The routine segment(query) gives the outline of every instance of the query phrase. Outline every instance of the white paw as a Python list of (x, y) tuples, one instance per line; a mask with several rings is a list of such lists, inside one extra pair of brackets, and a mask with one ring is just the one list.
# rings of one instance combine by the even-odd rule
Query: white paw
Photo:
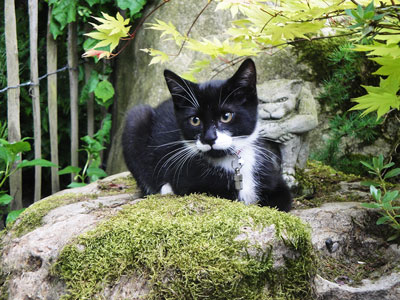
[(161, 188), (160, 193), (162, 195), (170, 194), (174, 194), (173, 190), (170, 184), (168, 183), (164, 184)]

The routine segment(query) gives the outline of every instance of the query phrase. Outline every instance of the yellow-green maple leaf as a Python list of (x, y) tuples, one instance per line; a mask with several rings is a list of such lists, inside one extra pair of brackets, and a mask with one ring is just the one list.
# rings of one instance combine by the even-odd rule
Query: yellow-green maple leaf
[(400, 107), (400, 99), (397, 95), (399, 88), (399, 79), (394, 76), (390, 76), (386, 79), (381, 78), (380, 85), (379, 87), (369, 86), (363, 86), (369, 94), (356, 98), (352, 99), (353, 102), (359, 103), (349, 110), (364, 110), (361, 115), (361, 117), (371, 112), (376, 111), (378, 119), (388, 112), (393, 108), (398, 110)]
[(96, 31), (90, 33), (84, 34), (92, 38), (100, 41), (95, 45), (94, 49), (97, 49), (101, 47), (105, 47), (109, 46), (110, 49), (109, 52), (112, 52), (118, 45), (121, 38), (127, 37), (131, 26), (125, 26), (129, 23), (129, 19), (124, 19), (118, 11), (116, 18), (112, 17), (105, 13), (102, 12), (103, 18), (95, 17), (93, 18), (102, 24), (97, 24), (91, 23)]
[(397, 77), (400, 78), (400, 57), (396, 58), (385, 56), (387, 57), (381, 57), (371, 58), (371, 60), (375, 61), (379, 64), (382, 66), (375, 72), (372, 74), (383, 75), (392, 75)]

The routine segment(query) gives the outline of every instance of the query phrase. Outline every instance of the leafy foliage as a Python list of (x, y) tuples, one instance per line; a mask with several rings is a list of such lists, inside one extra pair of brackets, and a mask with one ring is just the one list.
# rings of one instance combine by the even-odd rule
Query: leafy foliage
[(379, 129), (380, 121), (371, 116), (360, 118), (358, 113), (352, 112), (354, 113), (345, 113), (342, 115), (336, 115), (330, 122), (330, 136), (322, 150), (313, 153), (312, 157), (317, 160), (321, 161), (336, 168), (337, 169), (347, 173), (359, 174), (360, 176), (363, 172), (359, 167), (358, 157), (351, 154), (351, 149), (345, 148), (341, 150), (342, 142), (343, 138), (346, 138), (368, 144), (374, 141), (379, 134)]
[[(353, 28), (361, 27), (362, 38), (367, 37), (368, 35), (372, 36), (373, 40), (372, 44), (366, 45), (359, 45), (354, 49), (357, 51), (366, 51), (371, 58), (369, 58), (382, 66), (374, 73), (378, 75), (388, 76), (386, 79), (381, 78), (379, 86), (363, 86), (369, 94), (353, 99), (353, 101), (359, 103), (352, 108), (354, 110), (364, 110), (362, 114), (363, 116), (376, 110), (378, 119), (393, 109), (400, 110), (400, 98), (398, 94), (400, 87), (400, 48), (398, 44), (400, 40), (400, 28), (398, 20), (398, 16), (396, 8), (385, 9), (380, 13), (374, 7), (373, 1), (365, 8), (359, 5), (356, 10), (346, 10), (346, 13), (355, 19), (357, 23), (351, 26)], [(378, 20), (383, 22), (381, 24), (377, 24)]]
[(370, 186), (370, 192), (375, 202), (369, 203), (362, 203), (362, 206), (368, 208), (374, 208), (379, 209), (382, 216), (376, 222), (377, 225), (388, 224), (395, 230), (395, 234), (388, 238), (389, 241), (394, 240), (400, 237), (400, 196), (398, 190), (389, 191), (387, 188), (387, 180), (400, 175), (400, 168), (395, 168), (388, 170), (394, 166), (394, 162), (390, 162), (385, 164), (383, 155), (379, 155), (378, 157), (374, 157), (371, 164), (364, 161), (360, 162), (369, 170), (368, 172), (376, 176), (379, 182), (363, 182), (364, 185)]
[[(368, 39), (376, 41), (371, 45), (360, 45), (354, 50), (361, 51), (369, 51), (369, 56), (375, 55), (380, 57), (370, 58), (382, 66), (375, 74), (388, 76), (387, 80), (382, 79), (379, 87), (363, 86), (369, 94), (352, 100), (358, 103), (353, 110), (364, 110), (362, 116), (375, 111), (381, 117), (392, 109), (400, 109), (400, 100), (397, 94), (399, 90), (400, 79), (400, 49), (398, 45), (400, 38), (400, 28), (398, 21), (397, 6), (390, 1), (379, 1), (380, 6), (375, 8), (374, 1), (323, 1), (299, 1), (285, 0), (274, 3), (257, 0), (247, 1), (237, 1), (219, 0), (216, 10), (229, 10), (234, 18), (240, 14), (243, 18), (234, 20), (227, 32), (231, 36), (224, 41), (214, 40), (197, 40), (186, 36), (178, 32), (172, 23), (157, 21), (157, 24), (152, 24), (150, 28), (162, 31), (161, 37), (166, 37), (189, 49), (206, 55), (213, 59), (218, 57), (228, 61), (230, 56), (240, 56), (257, 55), (273, 48), (279, 48), (294, 44), (300, 41), (324, 38), (321, 34), (323, 29), (327, 27), (332, 29), (339, 35), (358, 35), (360, 40), (365, 44)], [(158, 52), (159, 60), (153, 58), (152, 62), (164, 62), (169, 55)], [(199, 68), (191, 67), (189, 76), (193, 77), (193, 73), (198, 72)], [(351, 23), (341, 16), (345, 13), (351, 18)], [(148, 52), (153, 56), (153, 50)]]
[(108, 114), (103, 122), (102, 126), (96, 134), (91, 138), (88, 134), (80, 139), (86, 144), (79, 151), (85, 151), (87, 155), (87, 159), (83, 168), (71, 166), (68, 166), (58, 172), (59, 175), (72, 174), (77, 174), (74, 179), (76, 181), (69, 184), (68, 187), (72, 188), (77, 187), (85, 186), (88, 179), (91, 182), (95, 181), (100, 178), (106, 177), (107, 175), (101, 167), (101, 158), (100, 154), (102, 150), (107, 149), (104, 147), (104, 143), (109, 142), (109, 139), (111, 127), (111, 116), (112, 115)]
[(30, 145), (26, 138), (18, 142), (10, 143), (3, 138), (7, 136), (5, 126), (0, 123), (0, 215), (8, 214), (6, 223), (13, 221), (23, 210), (14, 211), (10, 211), (10, 204), (13, 199), (13, 197), (7, 193), (3, 186), (5, 185), (7, 179), (18, 170), (27, 167), (32, 166), (53, 167), (57, 167), (56, 165), (44, 159), (25, 160), (21, 160), (22, 153), (30, 151), (31, 149)]

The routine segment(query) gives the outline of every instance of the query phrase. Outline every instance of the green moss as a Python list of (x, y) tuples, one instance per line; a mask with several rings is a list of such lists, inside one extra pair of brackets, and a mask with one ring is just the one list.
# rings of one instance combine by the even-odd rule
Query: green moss
[[(152, 196), (134, 205), (127, 205), (115, 216), (105, 221), (95, 229), (81, 236), (73, 243), (64, 248), (53, 268), (53, 274), (59, 276), (67, 284), (68, 294), (62, 299), (94, 299), (107, 286), (112, 287), (122, 275), (144, 277), (149, 284), (150, 292), (147, 299), (310, 299), (310, 280), (314, 271), (314, 258), (308, 228), (296, 217), (273, 209), (254, 206), (246, 206), (240, 203), (198, 195), (192, 195), (184, 197), (163, 196)], [(249, 246), (248, 240), (241, 241), (235, 240), (243, 227), (261, 228), (275, 224), (276, 236), (300, 254), (294, 259), (286, 259), (285, 266), (274, 269), (271, 251), (260, 252), (258, 257), (248, 255), (246, 250)]]
[(346, 174), (320, 162), (312, 160), (308, 160), (306, 168), (296, 170), (296, 179), (299, 184), (299, 194), (304, 195), (296, 199), (309, 207), (319, 206), (324, 203), (329, 202), (356, 201), (358, 200), (357, 194), (342, 196), (335, 193), (341, 189), (339, 183), (344, 181), (349, 182), (360, 181), (362, 177), (351, 174)]
[(70, 193), (72, 194), (66, 194), (54, 196), (51, 196), (35, 203), (27, 208), (19, 217), (18, 221), (10, 228), (11, 232), (17, 237), (19, 237), (41, 226), (43, 217), (49, 213), (49, 211), (61, 206), (66, 205), (73, 203), (90, 199), (93, 199), (93, 197), (98, 197), (95, 195), (86, 195), (76, 194)]

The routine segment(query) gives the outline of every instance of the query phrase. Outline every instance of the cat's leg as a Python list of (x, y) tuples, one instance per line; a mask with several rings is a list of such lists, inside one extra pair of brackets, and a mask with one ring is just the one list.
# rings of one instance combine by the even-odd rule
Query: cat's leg
[(277, 183), (273, 190), (270, 189), (261, 191), (261, 195), (260, 200), (258, 204), (261, 206), (265, 206), (274, 207), (281, 211), (289, 212), (292, 206), (292, 196), (290, 192), (289, 188), (283, 178), (279, 178)]
[(172, 187), (169, 183), (164, 184), (161, 188), (160, 193), (161, 195), (174, 194)]

